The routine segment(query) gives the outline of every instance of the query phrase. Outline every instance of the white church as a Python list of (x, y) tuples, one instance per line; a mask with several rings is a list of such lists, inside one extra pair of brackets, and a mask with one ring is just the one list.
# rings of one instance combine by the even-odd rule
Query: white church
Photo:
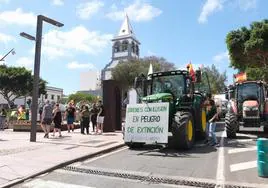
[(139, 47), (140, 43), (135, 36), (133, 29), (131, 25), (128, 17), (127, 14), (126, 14), (118, 35), (113, 38), (112, 41), (113, 44), (112, 49), (112, 58), (110, 63), (108, 63), (102, 71), (101, 80), (107, 80), (112, 79), (112, 72), (111, 70), (121, 61), (122, 61), (134, 58), (139, 58), (139, 54), (140, 50)]
[(102, 94), (101, 85), (101, 81), (105, 80), (109, 80), (112, 79), (112, 69), (121, 61), (122, 61), (135, 58), (139, 58), (140, 49), (139, 47), (140, 43), (137, 39), (134, 33), (128, 17), (126, 13), (125, 17), (118, 34), (112, 39), (112, 56), (111, 60), (104, 68), (101, 72), (97, 71), (88, 71), (80, 74), (80, 91), (78, 92), (89, 93), (95, 95), (101, 96)]

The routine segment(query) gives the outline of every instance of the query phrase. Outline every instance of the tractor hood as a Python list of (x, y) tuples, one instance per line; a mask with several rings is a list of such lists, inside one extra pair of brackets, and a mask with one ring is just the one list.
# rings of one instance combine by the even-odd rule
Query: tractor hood
[(258, 102), (255, 100), (248, 100), (243, 102), (243, 107), (258, 107)]
[(169, 93), (159, 93), (157, 94), (149, 95), (145, 97), (142, 98), (142, 101), (151, 102), (167, 102), (171, 99), (173, 98), (171, 94)]

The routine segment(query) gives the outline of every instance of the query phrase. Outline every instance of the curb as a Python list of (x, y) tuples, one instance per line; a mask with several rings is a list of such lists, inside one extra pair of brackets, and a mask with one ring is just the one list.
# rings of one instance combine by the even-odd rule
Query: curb
[(82, 157), (77, 158), (67, 161), (64, 162), (49, 168), (31, 175), (23, 177), (22, 179), (14, 180), (5, 184), (1, 185), (0, 186), (0, 187), (4, 188), (8, 188), (24, 182), (24, 181), (35, 177), (43, 174), (57, 169), (82, 160), (86, 160), (88, 158), (96, 157), (96, 156), (111, 152), (112, 151), (120, 148), (126, 145), (123, 143), (118, 145), (117, 145), (110, 148), (105, 149), (98, 152), (82, 156)]

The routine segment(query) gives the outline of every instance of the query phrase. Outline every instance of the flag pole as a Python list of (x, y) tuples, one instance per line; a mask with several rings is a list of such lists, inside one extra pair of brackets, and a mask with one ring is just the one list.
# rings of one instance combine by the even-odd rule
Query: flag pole
[(15, 48), (12, 49), (0, 59), (0, 61), (4, 61), (5, 57), (7, 57), (14, 49)]

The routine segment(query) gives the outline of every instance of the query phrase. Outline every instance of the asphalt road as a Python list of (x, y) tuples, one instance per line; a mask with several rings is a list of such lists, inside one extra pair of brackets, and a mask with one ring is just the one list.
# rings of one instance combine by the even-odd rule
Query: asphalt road
[(66, 187), (76, 188), (93, 187), (109, 188), (126, 187), (140, 187), (144, 188), (151, 187), (185, 187), (189, 186), (194, 187), (223, 187), (224, 184), (227, 187), (236, 185), (242, 187), (268, 187), (268, 178), (258, 178), (257, 169), (256, 139), (258, 134), (247, 133), (238, 135), (237, 139), (231, 140), (227, 139), (223, 130), (223, 124), (219, 124), (217, 134), (218, 138), (222, 146), (218, 148), (204, 145), (202, 141), (198, 141), (192, 150), (186, 151), (178, 151), (152, 146), (145, 146), (144, 148), (136, 150), (131, 150), (126, 147), (102, 156), (73, 164), (36, 178), (15, 187), (35, 188)]

